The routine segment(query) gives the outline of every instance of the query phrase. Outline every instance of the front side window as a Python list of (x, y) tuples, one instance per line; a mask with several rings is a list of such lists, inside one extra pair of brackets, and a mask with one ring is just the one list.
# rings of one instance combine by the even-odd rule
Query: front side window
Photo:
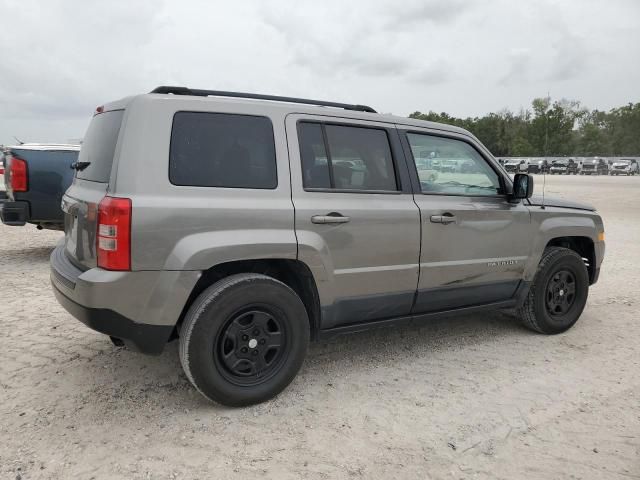
[(382, 129), (302, 122), (299, 125), (299, 136), (304, 188), (316, 188), (342, 190), (397, 191), (397, 184), (391, 151), (386, 131)]
[(177, 112), (174, 116), (171, 137), (169, 172), (170, 181), (175, 185), (213, 187), (265, 189), (274, 189), (277, 185), (276, 159), (273, 129), (270, 120), (266, 117), (232, 114), (193, 112)]
[(499, 176), (488, 164), (482, 156), (471, 146), (465, 142), (459, 140), (424, 134), (408, 133), (407, 137), (412, 151), (417, 170), (422, 192), (453, 195), (469, 195), (473, 196), (498, 195), (501, 190)]

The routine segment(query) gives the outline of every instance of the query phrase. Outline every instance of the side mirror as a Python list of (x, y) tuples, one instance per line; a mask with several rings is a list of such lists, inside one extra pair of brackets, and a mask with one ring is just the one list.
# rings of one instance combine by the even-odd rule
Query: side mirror
[(531, 197), (533, 193), (534, 187), (534, 180), (532, 176), (527, 174), (516, 174), (514, 178), (513, 185), (513, 192), (511, 196), (512, 199), (526, 199)]

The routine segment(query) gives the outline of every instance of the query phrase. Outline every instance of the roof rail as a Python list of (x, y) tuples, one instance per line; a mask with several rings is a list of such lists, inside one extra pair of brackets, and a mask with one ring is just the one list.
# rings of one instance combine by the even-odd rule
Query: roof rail
[(341, 108), (348, 110), (374, 113), (378, 113), (372, 108), (365, 105), (349, 104), (334, 102), (270, 95), (224, 91), (196, 89), (191, 89), (186, 87), (170, 86), (159, 86), (149, 93), (200, 96), (215, 96), (241, 98), (275, 101), (303, 104)]

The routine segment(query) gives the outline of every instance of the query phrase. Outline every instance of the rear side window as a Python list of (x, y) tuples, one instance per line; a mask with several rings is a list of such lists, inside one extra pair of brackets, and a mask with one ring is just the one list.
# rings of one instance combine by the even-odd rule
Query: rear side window
[(398, 189), (390, 146), (387, 133), (384, 129), (326, 124), (307, 122), (300, 122), (299, 133), (304, 187), (343, 190), (395, 191)]
[(169, 176), (171, 183), (175, 185), (189, 186), (266, 189), (273, 189), (277, 187), (277, 176), (274, 137), (271, 121), (265, 117), (232, 114), (191, 112), (177, 112), (174, 116), (171, 138)]
[(124, 112), (124, 110), (114, 110), (95, 115), (92, 120), (86, 133), (82, 143), (80, 154), (78, 158), (78, 162), (89, 162), (88, 166), (76, 174), (78, 178), (86, 180), (105, 183), (109, 182), (117, 141)]

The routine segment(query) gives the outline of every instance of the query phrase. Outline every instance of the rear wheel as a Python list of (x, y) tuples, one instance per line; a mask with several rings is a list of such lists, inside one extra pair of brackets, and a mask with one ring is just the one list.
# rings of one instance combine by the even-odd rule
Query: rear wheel
[(196, 299), (186, 315), (180, 334), (180, 360), (188, 379), (208, 399), (229, 406), (244, 406), (265, 401), (280, 393), (293, 379), (304, 361), (309, 341), (309, 323), (305, 307), (295, 292), (286, 285), (270, 277), (259, 274), (237, 274), (226, 278), (209, 287)]
[(581, 257), (572, 250), (560, 247), (552, 247), (545, 250), (529, 292), (525, 301), (519, 312), (524, 325), (537, 332), (548, 334), (555, 334), (563, 332), (573, 326), (580, 316), (586, 304), (588, 293), (589, 281), (587, 269)]

